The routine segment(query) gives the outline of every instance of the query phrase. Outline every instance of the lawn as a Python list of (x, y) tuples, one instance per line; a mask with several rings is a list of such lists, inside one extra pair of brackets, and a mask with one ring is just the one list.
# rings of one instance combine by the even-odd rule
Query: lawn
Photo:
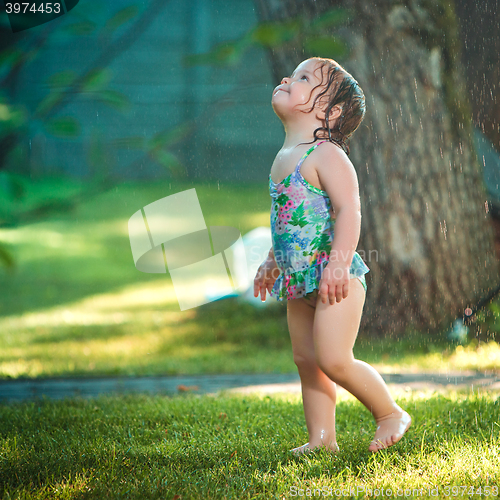
[[(500, 448), (499, 435), (500, 400), (498, 393), (472, 392), (427, 393), (415, 391), (397, 397), (397, 402), (411, 413), (414, 423), (403, 440), (393, 447), (374, 455), (366, 450), (376, 428), (368, 411), (348, 393), (340, 395), (337, 412), (339, 454), (320, 452), (299, 459), (287, 451), (305, 442), (307, 434), (299, 395), (240, 395), (227, 392), (218, 395), (144, 396), (103, 396), (99, 398), (0, 404), (0, 494), (2, 498), (45, 499), (275, 499), (322, 496), (334, 498), (374, 498), (391, 489), (392, 496), (428, 498), (498, 496)], [(122, 184), (65, 212), (20, 227), (0, 228), (0, 237), (18, 261), (14, 274), (0, 269), (0, 378), (63, 376), (142, 375), (249, 372), (295, 372), (286, 322), (286, 308), (277, 302), (261, 310), (232, 298), (180, 312), (169, 275), (142, 274), (134, 268), (128, 237), (127, 218), (142, 206), (193, 185), (179, 184), (167, 186), (148, 184)], [(417, 332), (409, 332), (403, 341), (373, 340), (361, 336), (354, 353), (384, 372), (499, 369), (500, 347), (494, 342), (462, 346), (441, 340), (432, 342)], [(237, 226), (242, 233), (268, 223), (269, 200), (265, 187), (195, 185), (207, 224)], [(63, 197), (79, 187), (62, 182), (56, 189), (52, 183), (38, 183), (23, 202), (25, 206), (54, 192)], [(0, 199), (0, 216), (21, 208)]]
[[(134, 268), (128, 235), (128, 218), (142, 207), (169, 194), (195, 187), (207, 224), (235, 226), (244, 234), (257, 226), (268, 226), (270, 202), (266, 186), (174, 183), (159, 183), (125, 183), (76, 205), (67, 204), (67, 210), (39, 221), (17, 227), (0, 229), (0, 239), (14, 255), (17, 265), (13, 274), (0, 268), (0, 288), (3, 292), (0, 304), (0, 378), (63, 376), (146, 375), (247, 372), (295, 372), (286, 322), (286, 305), (276, 302), (261, 310), (234, 298), (213, 302), (191, 310), (180, 311), (169, 274), (144, 274)], [(426, 370), (441, 371), (464, 369), (494, 370), (500, 366), (500, 347), (494, 342), (458, 346), (442, 340), (430, 342), (428, 337), (410, 331), (402, 341), (380, 340), (374, 342), (361, 332), (355, 354), (385, 372)], [(46, 179), (30, 185), (25, 199), (21, 203), (0, 198), (0, 220), (35, 205), (37, 201), (51, 197), (62, 199), (81, 188), (80, 184), (60, 179)]]
[(0, 492), (3, 499), (183, 499), (284, 499), (308, 496), (338, 498), (375, 498), (392, 489), (392, 496), (429, 498), (498, 496), (500, 452), (499, 428), (500, 402), (498, 394), (453, 392), (446, 395), (413, 393), (396, 401), (413, 415), (413, 424), (402, 441), (374, 455), (367, 448), (375, 429), (371, 414), (347, 393), (339, 402), (337, 408), (337, 431), (340, 453), (318, 452), (305, 457), (295, 458), (287, 450), (305, 442), (307, 437), (300, 399), (297, 395), (249, 396), (223, 394), (217, 397), (188, 395), (170, 398), (165, 396), (103, 397), (88, 400), (44, 401), (0, 406)]

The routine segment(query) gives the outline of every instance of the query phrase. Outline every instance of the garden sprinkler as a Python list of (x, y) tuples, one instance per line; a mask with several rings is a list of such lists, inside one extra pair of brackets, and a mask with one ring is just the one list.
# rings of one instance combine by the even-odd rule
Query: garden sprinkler
[(480, 299), (474, 308), (469, 307), (465, 308), (464, 313), (461, 317), (456, 319), (453, 323), (453, 326), (448, 335), (449, 340), (457, 340), (461, 342), (465, 341), (467, 338), (468, 330), (468, 326), (472, 323), (474, 315), (495, 297), (500, 291), (500, 285), (499, 285), (486, 296)]

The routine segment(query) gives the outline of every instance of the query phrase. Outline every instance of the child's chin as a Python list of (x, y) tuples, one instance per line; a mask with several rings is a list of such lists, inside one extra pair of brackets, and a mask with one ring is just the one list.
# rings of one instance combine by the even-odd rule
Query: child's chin
[(276, 102), (273, 97), (271, 104), (272, 104), (272, 107), (276, 115), (281, 118), (283, 116), (285, 116), (286, 112), (286, 106), (282, 103)]
[(280, 120), (280, 121), (284, 123), (286, 122), (286, 118), (283, 114), (278, 111), (274, 110), (275, 114)]

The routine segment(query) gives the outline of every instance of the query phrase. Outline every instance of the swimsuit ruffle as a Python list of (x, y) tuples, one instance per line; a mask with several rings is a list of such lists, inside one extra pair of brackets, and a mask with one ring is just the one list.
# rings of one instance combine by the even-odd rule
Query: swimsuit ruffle
[[(314, 265), (302, 271), (282, 272), (275, 282), (271, 292), (271, 296), (275, 297), (278, 301), (289, 300), (303, 297), (307, 294), (319, 288), (319, 286), (324, 269), (328, 263), (328, 260), (324, 260), (320, 264)], [(356, 252), (354, 255), (350, 270), (350, 278), (358, 278), (371, 271), (364, 262), (360, 255)]]

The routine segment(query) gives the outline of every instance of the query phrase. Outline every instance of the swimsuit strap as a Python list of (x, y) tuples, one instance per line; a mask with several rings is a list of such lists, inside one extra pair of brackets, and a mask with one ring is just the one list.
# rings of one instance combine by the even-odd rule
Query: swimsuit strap
[(330, 142), (327, 140), (323, 140), (312, 146), (303, 156), (299, 161), (296, 168), (297, 172), (299, 170), (303, 162), (311, 152), (315, 150), (321, 143), (326, 142)]

